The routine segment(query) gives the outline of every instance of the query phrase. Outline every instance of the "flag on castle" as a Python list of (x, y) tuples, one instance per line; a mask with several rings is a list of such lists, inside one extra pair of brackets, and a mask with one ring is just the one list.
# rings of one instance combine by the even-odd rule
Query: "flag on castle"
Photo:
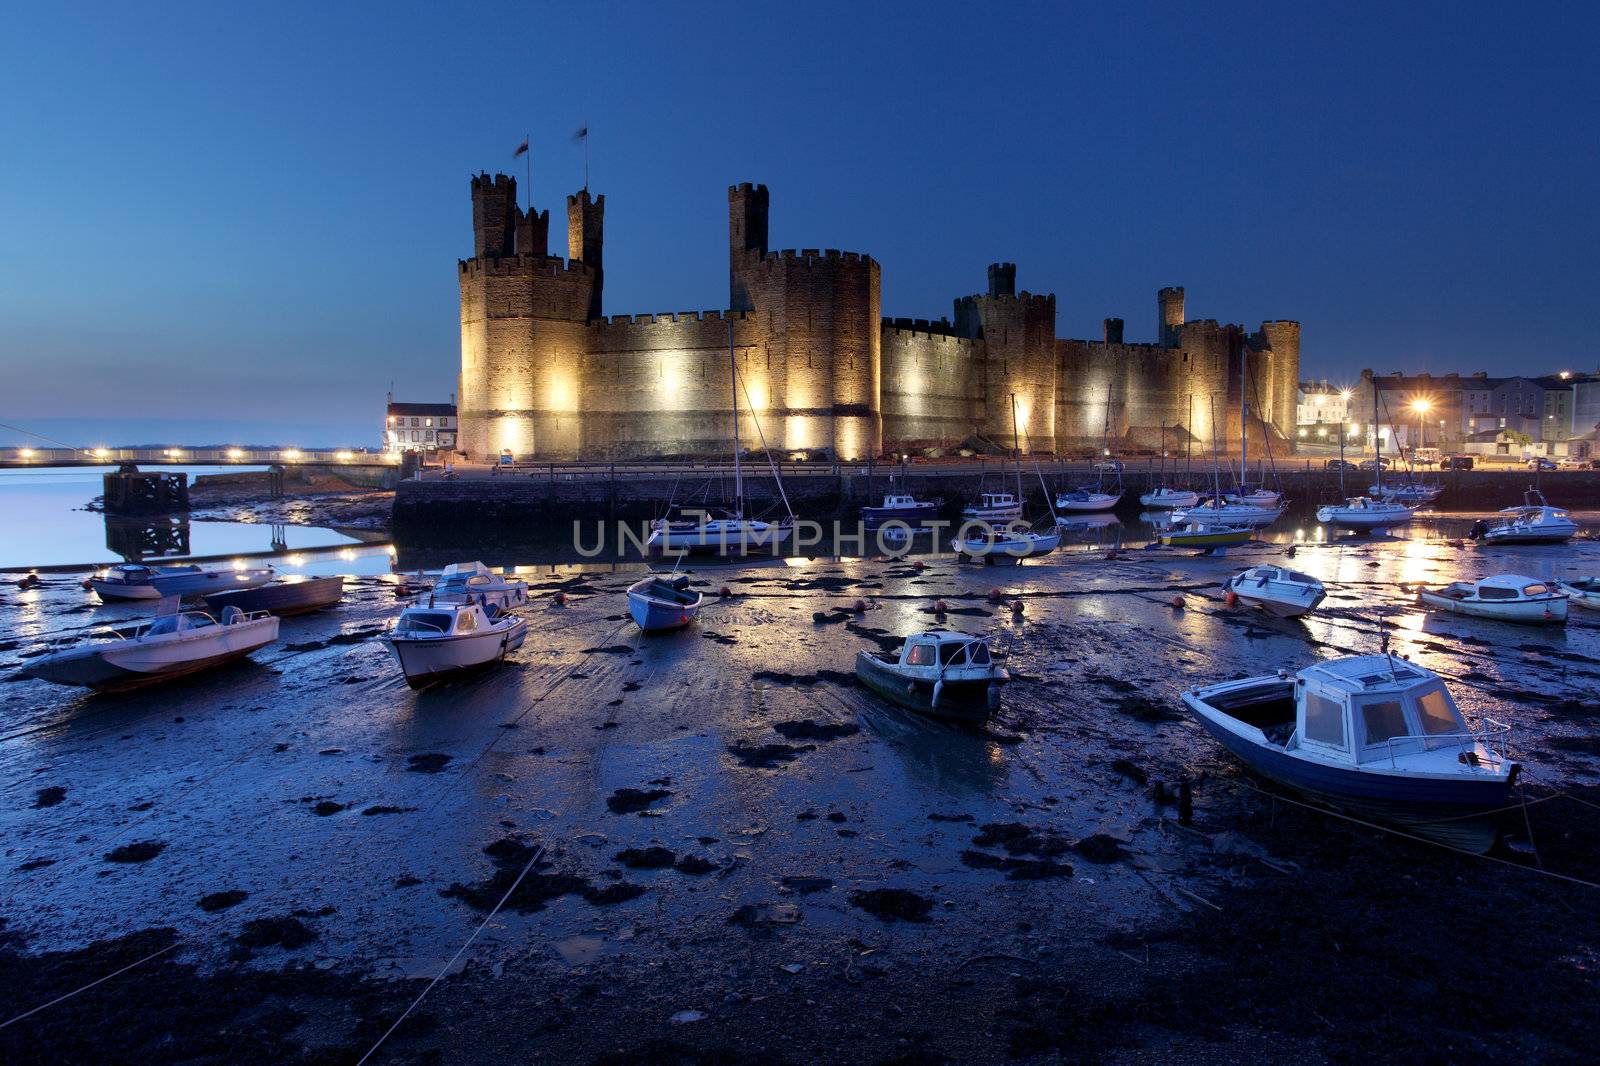
[(525, 137), (521, 143), (516, 149), (513, 154), (513, 159), (516, 159), (529, 151), (529, 139)]
[(589, 129), (586, 123), (577, 130), (573, 137), (574, 143), (585, 141), (589, 134)]

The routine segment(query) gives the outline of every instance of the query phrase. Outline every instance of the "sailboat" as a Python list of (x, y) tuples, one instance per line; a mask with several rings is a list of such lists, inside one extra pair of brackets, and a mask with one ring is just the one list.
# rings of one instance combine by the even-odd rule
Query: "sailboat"
[[(1191, 507), (1197, 504), (1200, 499), (1199, 494), (1191, 490), (1172, 487), (1166, 483), (1166, 467), (1167, 451), (1165, 441), (1166, 427), (1164, 421), (1161, 428), (1161, 444), (1162, 482), (1150, 492), (1140, 496), (1140, 503), (1147, 508), (1157, 510), (1166, 510)], [(1187, 468), (1192, 435), (1186, 431), (1185, 449)], [(1189, 423), (1192, 427), (1192, 396), (1191, 394)]]
[(1111, 394), (1108, 387), (1104, 425), (1104, 440), (1103, 451), (1108, 460), (1097, 464), (1101, 468), (1097, 483), (1094, 487), (1084, 486), (1071, 491), (1057, 494), (1054, 503), (1055, 512), (1071, 514), (1113, 510), (1124, 494), (1120, 486), (1120, 464), (1117, 465), (1119, 486), (1115, 493), (1107, 492), (1104, 483), (1105, 468), (1109, 460), (1109, 431)]
[(739, 382), (734, 354), (733, 323), (731, 319), (728, 324), (728, 352), (730, 368), (732, 425), (732, 444), (735, 484), (733, 510), (680, 511), (680, 518), (664, 517), (656, 523), (646, 543), (646, 550), (654, 552), (681, 552), (741, 555), (756, 551), (769, 551), (776, 554), (793, 532), (795, 519), (777, 469), (768, 453), (769, 464), (787, 513), (786, 519), (770, 522), (747, 518), (744, 511), (742, 456), (739, 440)]
[(1280, 517), (1284, 509), (1283, 500), (1274, 493), (1270, 503), (1261, 498), (1243, 494), (1248, 458), (1248, 418), (1247, 359), (1242, 349), (1239, 353), (1240, 365), (1240, 395), (1241, 429), (1240, 491), (1226, 496), (1220, 491), (1220, 481), (1212, 499), (1200, 505), (1173, 511), (1174, 524), (1224, 525), (1234, 527), (1257, 528), (1269, 525)]
[[(1159, 535), (1160, 544), (1170, 547), (1198, 547), (1208, 549), (1246, 543), (1252, 538), (1252, 526), (1241, 522), (1225, 520), (1219, 516), (1225, 511), (1246, 509), (1235, 505), (1225, 505), (1222, 500), (1220, 481), (1220, 457), (1217, 453), (1216, 423), (1213, 404), (1211, 410), (1213, 441), (1213, 476), (1215, 496), (1210, 505), (1184, 510), (1175, 510), (1172, 514), (1173, 527)], [(1196, 512), (1200, 512), (1199, 517), (1188, 517)]]
[(1382, 483), (1381, 434), (1378, 430), (1378, 390), (1374, 387), (1374, 440), (1376, 480), (1373, 497), (1356, 497), (1347, 499), (1343, 505), (1324, 506), (1317, 511), (1317, 518), (1319, 522), (1359, 532), (1383, 532), (1393, 526), (1409, 523), (1414, 516), (1416, 508), (1384, 496)]

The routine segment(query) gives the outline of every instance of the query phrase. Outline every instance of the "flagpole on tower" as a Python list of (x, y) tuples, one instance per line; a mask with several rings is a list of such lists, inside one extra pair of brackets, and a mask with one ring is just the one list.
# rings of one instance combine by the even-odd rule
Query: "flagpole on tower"
[(585, 153), (584, 176), (584, 190), (587, 191), (589, 187), (589, 122), (585, 118), (584, 127), (584, 141)]
[[(532, 194), (531, 171), (531, 147), (529, 151), (525, 152), (526, 157), (527, 191), (527, 211), (528, 215), (532, 216)], [(531, 134), (530, 132), (525, 139), (524, 144), (531, 146)]]

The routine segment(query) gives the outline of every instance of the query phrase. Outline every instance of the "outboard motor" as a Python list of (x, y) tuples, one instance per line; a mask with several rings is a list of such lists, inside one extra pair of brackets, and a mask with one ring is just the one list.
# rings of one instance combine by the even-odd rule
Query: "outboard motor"
[(1468, 535), (1469, 539), (1477, 540), (1481, 539), (1488, 532), (1488, 526), (1486, 522), (1481, 519), (1476, 521), (1469, 531)]

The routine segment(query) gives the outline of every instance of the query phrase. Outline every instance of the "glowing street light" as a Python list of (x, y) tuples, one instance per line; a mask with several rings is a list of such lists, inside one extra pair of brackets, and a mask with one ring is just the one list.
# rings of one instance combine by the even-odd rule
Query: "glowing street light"
[(335, 453), (335, 459), (342, 462), (349, 461), (354, 457), (352, 452), (345, 450), (340, 450)]
[(21, 448), (18, 453), (20, 458), (27, 460), (34, 458), (36, 455), (36, 451), (31, 448)]
[(1411, 407), (1417, 413), (1418, 440), (1413, 449), (1413, 454), (1418, 449), (1424, 446), (1425, 442), (1424, 416), (1432, 407), (1431, 401), (1424, 398), (1420, 398), (1412, 402)]
[(292, 461), (301, 459), (303, 454), (299, 449), (291, 448), (283, 451), (282, 455), (284, 459)]
[(231, 447), (226, 450), (226, 455), (229, 460), (238, 460), (243, 458), (244, 454), (243, 450), (235, 447)]
[(92, 455), (97, 458), (106, 458), (110, 454), (109, 450), (103, 447), (98, 447), (92, 450)]

